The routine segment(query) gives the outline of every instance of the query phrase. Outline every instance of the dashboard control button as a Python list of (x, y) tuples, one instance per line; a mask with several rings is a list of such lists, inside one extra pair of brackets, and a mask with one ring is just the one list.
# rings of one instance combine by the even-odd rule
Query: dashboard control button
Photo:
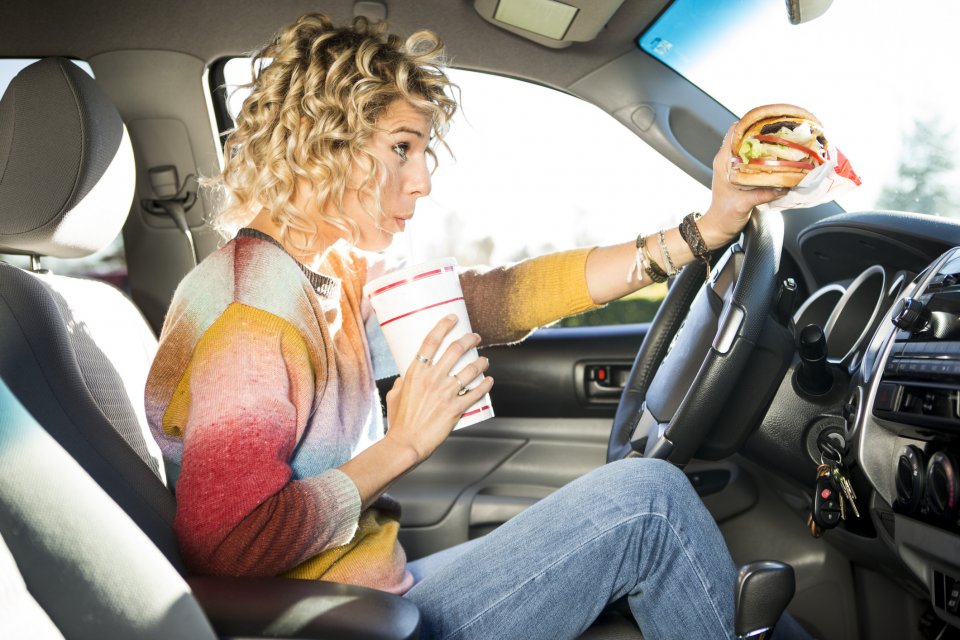
[(874, 406), (876, 410), (887, 411), (894, 411), (896, 406), (899, 389), (899, 385), (891, 383), (882, 383), (878, 385)]
[(954, 583), (948, 594), (947, 599), (946, 608), (948, 612), (956, 615), (960, 606), (960, 582), (954, 582)]
[(921, 330), (926, 327), (930, 317), (930, 312), (920, 300), (915, 298), (905, 298), (900, 302), (894, 315), (893, 322), (898, 328), (912, 333)]

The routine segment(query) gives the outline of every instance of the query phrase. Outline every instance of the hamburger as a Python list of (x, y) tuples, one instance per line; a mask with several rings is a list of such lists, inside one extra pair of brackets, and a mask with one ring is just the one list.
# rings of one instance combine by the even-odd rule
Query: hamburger
[(762, 187), (796, 187), (808, 173), (829, 159), (829, 147), (818, 119), (803, 108), (787, 104), (775, 104), (758, 107), (745, 114), (736, 126), (731, 140), (732, 156), (729, 171), (729, 181), (735, 185)]

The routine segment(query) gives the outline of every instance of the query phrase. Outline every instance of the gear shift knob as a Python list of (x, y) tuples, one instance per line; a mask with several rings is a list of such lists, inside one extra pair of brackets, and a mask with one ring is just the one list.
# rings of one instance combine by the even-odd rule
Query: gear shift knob
[(759, 561), (744, 565), (739, 569), (735, 595), (735, 633), (739, 639), (762, 640), (770, 633), (795, 593), (795, 576), (791, 566), (780, 562), (772, 561)]

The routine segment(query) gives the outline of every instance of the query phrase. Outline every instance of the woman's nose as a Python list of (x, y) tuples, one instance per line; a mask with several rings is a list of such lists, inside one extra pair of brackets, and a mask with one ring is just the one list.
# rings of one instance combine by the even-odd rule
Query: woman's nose
[(416, 167), (411, 167), (411, 172), (408, 178), (407, 191), (412, 195), (418, 198), (428, 196), (432, 188), (431, 174), (427, 166), (426, 157), (421, 161), (416, 163)]

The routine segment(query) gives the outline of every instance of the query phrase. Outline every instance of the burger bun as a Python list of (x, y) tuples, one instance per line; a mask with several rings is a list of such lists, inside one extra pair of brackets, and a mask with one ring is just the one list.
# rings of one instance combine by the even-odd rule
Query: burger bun
[(728, 181), (735, 185), (755, 187), (780, 187), (791, 188), (797, 186), (810, 171), (793, 168), (767, 167), (760, 165), (743, 165), (735, 164), (730, 167), (728, 174)]

